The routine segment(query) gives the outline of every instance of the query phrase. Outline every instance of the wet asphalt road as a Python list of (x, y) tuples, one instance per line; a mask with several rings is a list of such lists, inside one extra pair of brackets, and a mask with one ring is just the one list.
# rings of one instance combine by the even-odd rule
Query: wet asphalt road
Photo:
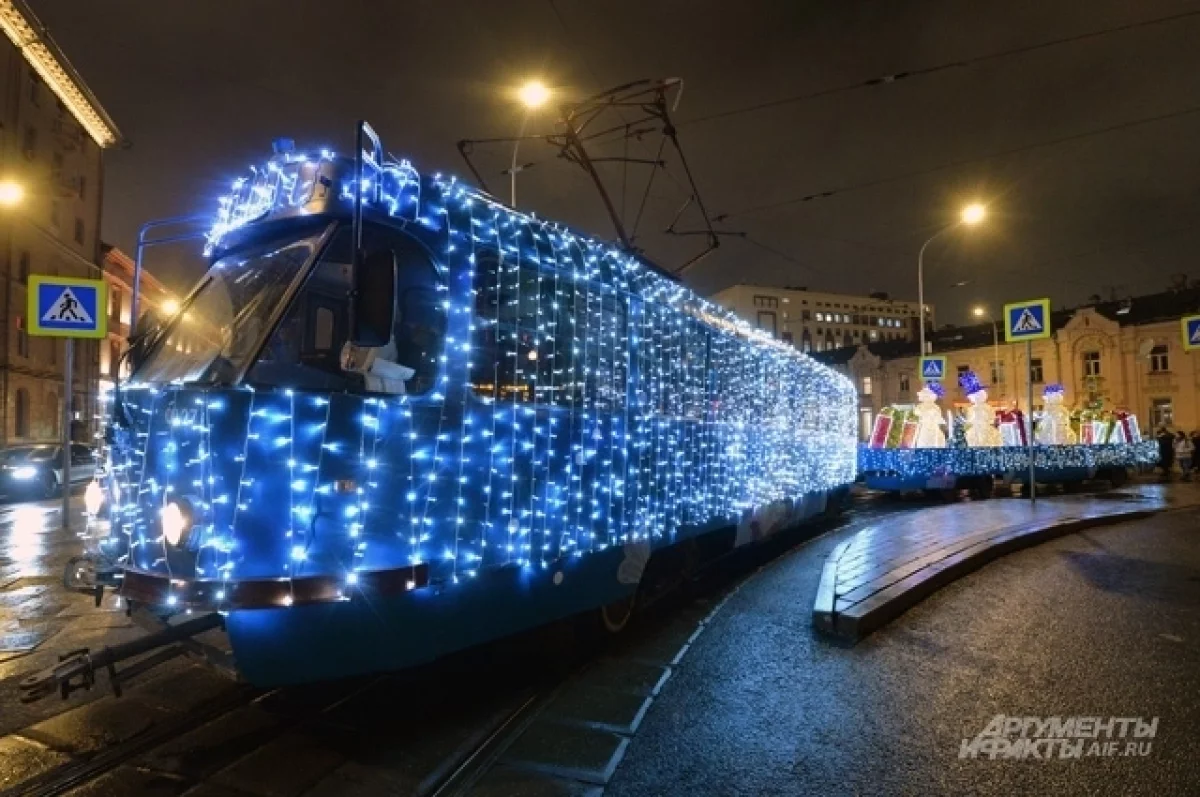
[[(727, 603), (664, 688), (628, 750), (605, 794), (617, 797), (660, 795), (1121, 794), (1200, 794), (1200, 511), (1189, 510), (1073, 535), (999, 560), (946, 588), (853, 648), (839, 647), (812, 635), (810, 613), (823, 559), (839, 538), (833, 535), (802, 548), (750, 581)], [(1160, 716), (1157, 735), (1146, 757), (1037, 761), (959, 760), (960, 743), (979, 734), (997, 716)]]

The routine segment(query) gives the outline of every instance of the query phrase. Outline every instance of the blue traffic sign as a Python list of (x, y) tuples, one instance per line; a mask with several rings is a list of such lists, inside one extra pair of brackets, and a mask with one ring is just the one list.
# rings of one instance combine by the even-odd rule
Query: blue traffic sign
[(1182, 320), (1182, 328), (1183, 344), (1186, 351), (1190, 351), (1200, 349), (1200, 315), (1185, 316)]
[(1050, 324), (1050, 299), (1044, 298), (1008, 304), (1004, 307), (1005, 331), (1005, 340), (1010, 343), (1049, 338), (1052, 332)]
[(927, 380), (941, 380), (945, 378), (946, 368), (946, 358), (941, 356), (926, 356), (921, 358), (920, 363), (920, 374), (922, 379)]
[(28, 281), (28, 331), (30, 335), (78, 338), (104, 338), (107, 334), (107, 300), (106, 285), (103, 280), (80, 279), (45, 275), (30, 275)]

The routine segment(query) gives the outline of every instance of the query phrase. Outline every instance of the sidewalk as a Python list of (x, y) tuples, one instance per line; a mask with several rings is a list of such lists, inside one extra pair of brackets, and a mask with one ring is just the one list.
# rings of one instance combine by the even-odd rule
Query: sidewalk
[(1183, 483), (1175, 485), (1147, 484), (1101, 494), (1084, 496), (1050, 496), (1031, 504), (1027, 499), (992, 500), (932, 508), (893, 517), (862, 529), (833, 550), (824, 567), (813, 610), (813, 624), (818, 631), (855, 642), (952, 581), (1005, 554), (1073, 531), (1146, 517), (1157, 512), (1200, 504), (1200, 485)]

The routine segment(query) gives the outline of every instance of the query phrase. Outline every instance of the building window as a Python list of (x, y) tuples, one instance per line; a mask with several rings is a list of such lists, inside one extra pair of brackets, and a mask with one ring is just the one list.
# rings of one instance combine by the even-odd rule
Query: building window
[(36, 158), (38, 130), (32, 126), (27, 126), (24, 132), (24, 136), (22, 148), (24, 156), (28, 161)]
[(29, 433), (29, 404), (28, 391), (23, 388), (18, 388), (15, 394), (14, 407), (14, 433), (16, 437), (27, 437)]
[(783, 330), (781, 337), (782, 341), (791, 344), (794, 342), (793, 333), (789, 330)]
[(910, 390), (910, 378), (908, 374), (901, 374), (899, 377), (899, 389), (901, 393), (908, 393)]
[(870, 376), (864, 376), (861, 380), (862, 389), (861, 391), (863, 396), (868, 396), (872, 395), (872, 380)]
[(1083, 352), (1083, 377), (1101, 377), (1101, 371), (1100, 352), (1096, 351)]
[(811, 318), (811, 312), (808, 310), (803, 310), (801, 315), (802, 321), (809, 321)]
[(121, 290), (113, 285), (110, 294), (110, 324), (114, 327), (120, 324), (121, 313), (122, 309), (122, 300), (123, 296)]
[(776, 313), (772, 311), (759, 311), (757, 314), (757, 323), (759, 328), (770, 332), (773, 337), (776, 335)]
[(83, 220), (80, 218), (76, 218), (74, 226), (74, 238), (77, 243), (82, 244), (84, 243), (85, 235), (85, 228)]
[(77, 195), (80, 200), (86, 200), (86, 188), (87, 184), (86, 177), (81, 174), (77, 179)]
[(1030, 378), (1033, 383), (1044, 383), (1043, 366), (1043, 361), (1039, 358), (1032, 358), (1030, 361)]
[(28, 92), (30, 103), (36, 107), (40, 105), (41, 84), (42, 82), (39, 75), (31, 71), (29, 75), (29, 85)]
[(1169, 362), (1168, 347), (1165, 345), (1157, 345), (1151, 350), (1150, 357), (1150, 371), (1156, 373), (1169, 371)]
[(1152, 428), (1157, 429), (1163, 427), (1173, 426), (1173, 413), (1172, 400), (1168, 398), (1163, 398), (1159, 399), (1152, 399), (1151, 410), (1150, 415), (1152, 424)]
[(991, 364), (991, 376), (993, 384), (1000, 384), (1004, 382), (1004, 363), (1001, 361), (993, 361)]
[(23, 317), (18, 316), (16, 319), (17, 327), (17, 349), (19, 356), (28, 358), (29, 354), (29, 340)]
[(756, 308), (777, 308), (779, 304), (778, 298), (767, 296), (755, 295), (753, 298), (753, 303)]
[(27, 284), (30, 271), (30, 255), (28, 251), (21, 251), (19, 255), (19, 279), (22, 284)]

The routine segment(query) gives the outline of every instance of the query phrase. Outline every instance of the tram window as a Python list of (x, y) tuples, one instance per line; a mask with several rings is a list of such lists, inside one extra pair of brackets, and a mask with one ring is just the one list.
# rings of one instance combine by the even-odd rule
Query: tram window
[[(349, 335), (349, 296), (351, 288), (351, 230), (344, 227), (326, 250), (263, 351), (250, 376), (250, 382), (281, 384), (309, 389), (361, 389), (366, 381), (361, 375), (343, 371), (342, 354)], [(364, 236), (364, 248), (391, 247), (397, 254), (397, 308), (392, 341), (384, 348), (373, 350), (375, 360), (383, 359), (415, 371), (402, 385), (403, 393), (422, 393), (431, 388), (436, 379), (437, 364), (445, 330), (445, 316), (441, 306), (437, 274), (427, 255), (414, 242), (386, 228), (367, 226)]]
[(556, 272), (505, 259), (493, 250), (476, 254), (475, 319), (469, 381), (477, 395), (498, 400), (515, 400), (575, 407), (592, 398), (601, 409), (612, 405), (613, 396), (625, 394), (626, 323), (624, 301), (611, 293), (601, 295)]
[(316, 309), (313, 331), (313, 348), (318, 351), (328, 351), (333, 348), (334, 332), (334, 311), (327, 307), (320, 307)]

